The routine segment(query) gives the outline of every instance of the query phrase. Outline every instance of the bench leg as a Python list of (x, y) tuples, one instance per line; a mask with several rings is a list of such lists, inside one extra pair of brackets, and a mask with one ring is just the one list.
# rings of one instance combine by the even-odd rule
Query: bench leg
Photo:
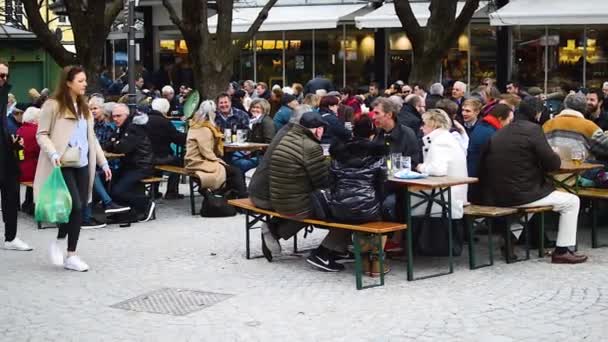
[(540, 258), (544, 258), (545, 254), (544, 242), (544, 238), (545, 232), (544, 234), (545, 220), (545, 215), (541, 211), (540, 216), (540, 226), (538, 239), (538, 248), (539, 246), (538, 253), (538, 257)]
[(297, 254), (298, 252), (298, 244), (297, 242), (298, 238), (296, 233), (293, 237), (293, 248), (294, 254)]
[(353, 236), (353, 247), (355, 259), (355, 268), (356, 286), (357, 290), (363, 289), (362, 275), (363, 273), (362, 261), (361, 250), (360, 237), (360, 233), (354, 231)]
[(246, 213), (246, 227), (245, 225), (246, 233), (246, 259), (251, 259), (250, 254), (250, 224), (251, 226), (250, 219), (250, 215), (248, 210)]
[(591, 234), (592, 248), (596, 248), (598, 247), (598, 243), (597, 218), (597, 207), (598, 201), (592, 198), (591, 203), (592, 223), (591, 230)]
[(509, 257), (510, 251), (512, 250), (511, 245), (512, 244), (511, 237), (511, 231), (510, 226), (508, 223), (505, 232), (504, 238), (505, 244), (505, 254), (504, 252), (505, 257), (505, 261), (508, 265), (511, 261)]
[(489, 262), (489, 266), (491, 266), (494, 264), (493, 251), (493, 219), (490, 219), (486, 220), (488, 228), (488, 242)]
[(194, 193), (195, 189), (194, 182), (192, 178), (192, 176), (189, 177), (189, 182), (190, 200), (191, 214), (192, 216), (196, 215), (195, 202)]
[(526, 259), (524, 260), (529, 260), (530, 258), (530, 248), (529, 244), (530, 238), (530, 234), (529, 219), (527, 214), (524, 214), (524, 219), (525, 225), (524, 223), (525, 239), (525, 243)]
[(469, 266), (471, 270), (475, 269), (476, 268), (475, 263), (475, 255), (474, 248), (473, 243), (474, 245), (474, 239), (473, 235), (474, 233), (473, 224), (474, 218), (472, 217), (465, 216), (464, 219), (465, 223), (468, 233), (468, 239), (469, 261)]
[(385, 257), (384, 246), (382, 242), (382, 235), (380, 234), (375, 234), (374, 233), (373, 238), (376, 243), (376, 248), (378, 249), (378, 253), (380, 266), (379, 272), (380, 270), (380, 282), (379, 286), (383, 286), (385, 282), (384, 278), (385, 276)]

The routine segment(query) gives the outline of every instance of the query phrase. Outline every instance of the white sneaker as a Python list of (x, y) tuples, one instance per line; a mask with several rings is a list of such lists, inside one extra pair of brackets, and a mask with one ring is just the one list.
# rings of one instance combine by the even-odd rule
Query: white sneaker
[(70, 270), (81, 272), (85, 272), (88, 271), (89, 267), (86, 263), (81, 260), (78, 256), (74, 255), (75, 256), (67, 257), (64, 263), (64, 268)]
[(267, 247), (271, 252), (274, 256), (275, 255), (281, 254), (282, 249), (280, 244), (277, 238), (273, 235), (268, 226), (266, 223), (262, 223), (261, 226), (262, 237)]
[(18, 238), (16, 237), (11, 241), (5, 241), (4, 244), (4, 249), (10, 250), (25, 251), (30, 251), (34, 249), (30, 247), (30, 246)]
[(57, 241), (53, 241), (50, 246), (49, 251), (51, 262), (53, 265), (60, 266), (64, 264), (64, 255), (60, 247), (59, 246)]

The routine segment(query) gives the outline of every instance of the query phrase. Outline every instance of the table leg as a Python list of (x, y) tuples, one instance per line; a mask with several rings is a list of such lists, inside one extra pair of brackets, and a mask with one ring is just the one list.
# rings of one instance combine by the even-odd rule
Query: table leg
[(405, 208), (407, 228), (406, 229), (407, 251), (407, 277), (408, 281), (414, 280), (413, 261), (413, 235), (412, 231), (413, 229), (412, 225), (411, 206), (411, 200), (408, 188), (406, 186), (405, 191)]

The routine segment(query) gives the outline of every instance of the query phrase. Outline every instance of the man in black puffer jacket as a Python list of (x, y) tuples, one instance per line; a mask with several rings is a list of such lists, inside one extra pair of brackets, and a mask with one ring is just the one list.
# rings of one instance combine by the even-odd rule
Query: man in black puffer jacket
[(149, 117), (145, 114), (129, 115), (129, 108), (123, 104), (117, 104), (112, 110), (112, 117), (117, 125), (117, 130), (108, 143), (104, 147), (104, 151), (125, 154), (120, 160), (119, 173), (114, 177), (115, 181), (112, 187), (111, 196), (117, 203), (131, 207), (139, 217), (140, 221), (148, 221), (152, 216), (156, 204), (149, 200), (145, 194), (137, 192), (136, 189), (142, 179), (152, 176), (154, 172), (154, 155), (151, 142), (148, 136), (146, 126)]
[(355, 124), (353, 131), (355, 137), (346, 143), (339, 142), (331, 146), (330, 153), (332, 160), (330, 171), (331, 194), (330, 209), (332, 219), (340, 222), (361, 223), (380, 220), (381, 216), (381, 203), (383, 196), (383, 184), (387, 177), (387, 172), (384, 159), (387, 147), (383, 144), (372, 143), (369, 138), (374, 132), (374, 127), (369, 117), (364, 115)]
[[(147, 131), (152, 147), (155, 158), (154, 165), (168, 165), (183, 166), (183, 160), (177, 157), (173, 152), (171, 148), (172, 143), (183, 148), (186, 141), (186, 134), (178, 131), (168, 118), (164, 117), (162, 112), (154, 109), (157, 107), (168, 110), (170, 105), (166, 99), (155, 99), (152, 103), (152, 110), (148, 115)], [(165, 195), (165, 199), (179, 199), (184, 197), (178, 193), (179, 181), (179, 174), (170, 173), (167, 185), (167, 191)], [(155, 192), (159, 189), (156, 187)]]

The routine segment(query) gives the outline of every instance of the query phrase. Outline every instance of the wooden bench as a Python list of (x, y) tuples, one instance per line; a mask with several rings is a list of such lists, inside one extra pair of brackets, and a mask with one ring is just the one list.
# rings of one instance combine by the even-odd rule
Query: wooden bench
[(598, 242), (598, 233), (597, 214), (599, 205), (599, 201), (604, 200), (608, 200), (608, 189), (598, 188), (579, 188), (577, 194), (579, 197), (586, 198), (591, 200), (591, 211), (592, 217), (591, 234), (592, 248), (604, 247), (608, 245), (600, 245)]
[[(469, 262), (470, 270), (493, 265), (492, 221), (496, 218), (517, 215), (525, 233), (525, 244), (526, 258), (519, 260), (511, 260), (508, 255), (511, 248), (512, 241), (510, 235), (512, 231), (506, 228), (504, 235), (505, 245), (505, 263), (512, 263), (530, 259), (530, 249), (529, 244), (530, 238), (529, 233), (530, 232), (528, 215), (540, 214), (541, 222), (539, 232), (539, 257), (544, 257), (544, 213), (553, 210), (553, 206), (541, 206), (525, 208), (517, 207), (498, 207), (475, 205), (469, 205), (464, 207), (465, 222), (467, 226), (469, 238)], [(473, 246), (473, 235), (475, 228), (475, 223), (474, 218), (482, 218), (487, 222), (488, 226), (489, 264), (476, 265), (475, 256), (475, 252)]]
[[(470, 269), (476, 269), (494, 265), (493, 250), (493, 243), (492, 222), (497, 218), (513, 215), (517, 213), (519, 209), (476, 205), (469, 205), (464, 207), (464, 218), (468, 233), (469, 263)], [(481, 218), (486, 222), (488, 229), (488, 242), (489, 262), (486, 264), (476, 265), (474, 243), (474, 231), (479, 225), (475, 220), (475, 218)], [(509, 233), (508, 229), (504, 239), (510, 239)], [(507, 264), (509, 261), (508, 257), (505, 258)]]
[(382, 243), (382, 236), (386, 234), (403, 230), (407, 228), (406, 224), (391, 222), (380, 221), (361, 224), (354, 224), (330, 222), (314, 219), (294, 219), (293, 217), (282, 215), (274, 211), (258, 208), (248, 199), (241, 199), (229, 200), (228, 203), (236, 207), (243, 209), (246, 215), (246, 257), (250, 260), (250, 230), (260, 228), (253, 226), (260, 222), (268, 222), (271, 217), (280, 218), (300, 222), (320, 228), (329, 229), (343, 229), (352, 231), (354, 235), (353, 242), (355, 258), (355, 267), (356, 285), (358, 290), (371, 287), (384, 285), (384, 272), (380, 269), (380, 283), (367, 286), (363, 286), (362, 275), (363, 273), (360, 238), (362, 233), (371, 235), (376, 244), (378, 251), (378, 255), (381, 267), (384, 265), (384, 253)]
[[(526, 233), (525, 241), (526, 257), (527, 258), (523, 260), (528, 260), (530, 258), (529, 253), (530, 250), (529, 245), (530, 235), (529, 220), (528, 216), (535, 214), (540, 214), (540, 226), (538, 240), (538, 254), (539, 258), (543, 258), (545, 256), (544, 243), (544, 236), (545, 220), (544, 213), (553, 211), (553, 206), (538, 206), (536, 207), (528, 207), (526, 208), (518, 207), (518, 212), (523, 220), (519, 222), (523, 225), (523, 228)], [(511, 239), (506, 239), (507, 248), (510, 250), (511, 244)]]
[(154, 169), (165, 172), (172, 173), (188, 177), (189, 183), (189, 192), (191, 215), (196, 215), (196, 213), (194, 193), (199, 189), (200, 185), (193, 180), (196, 178), (196, 175), (188, 172), (185, 168), (177, 166), (169, 165), (157, 165)]

